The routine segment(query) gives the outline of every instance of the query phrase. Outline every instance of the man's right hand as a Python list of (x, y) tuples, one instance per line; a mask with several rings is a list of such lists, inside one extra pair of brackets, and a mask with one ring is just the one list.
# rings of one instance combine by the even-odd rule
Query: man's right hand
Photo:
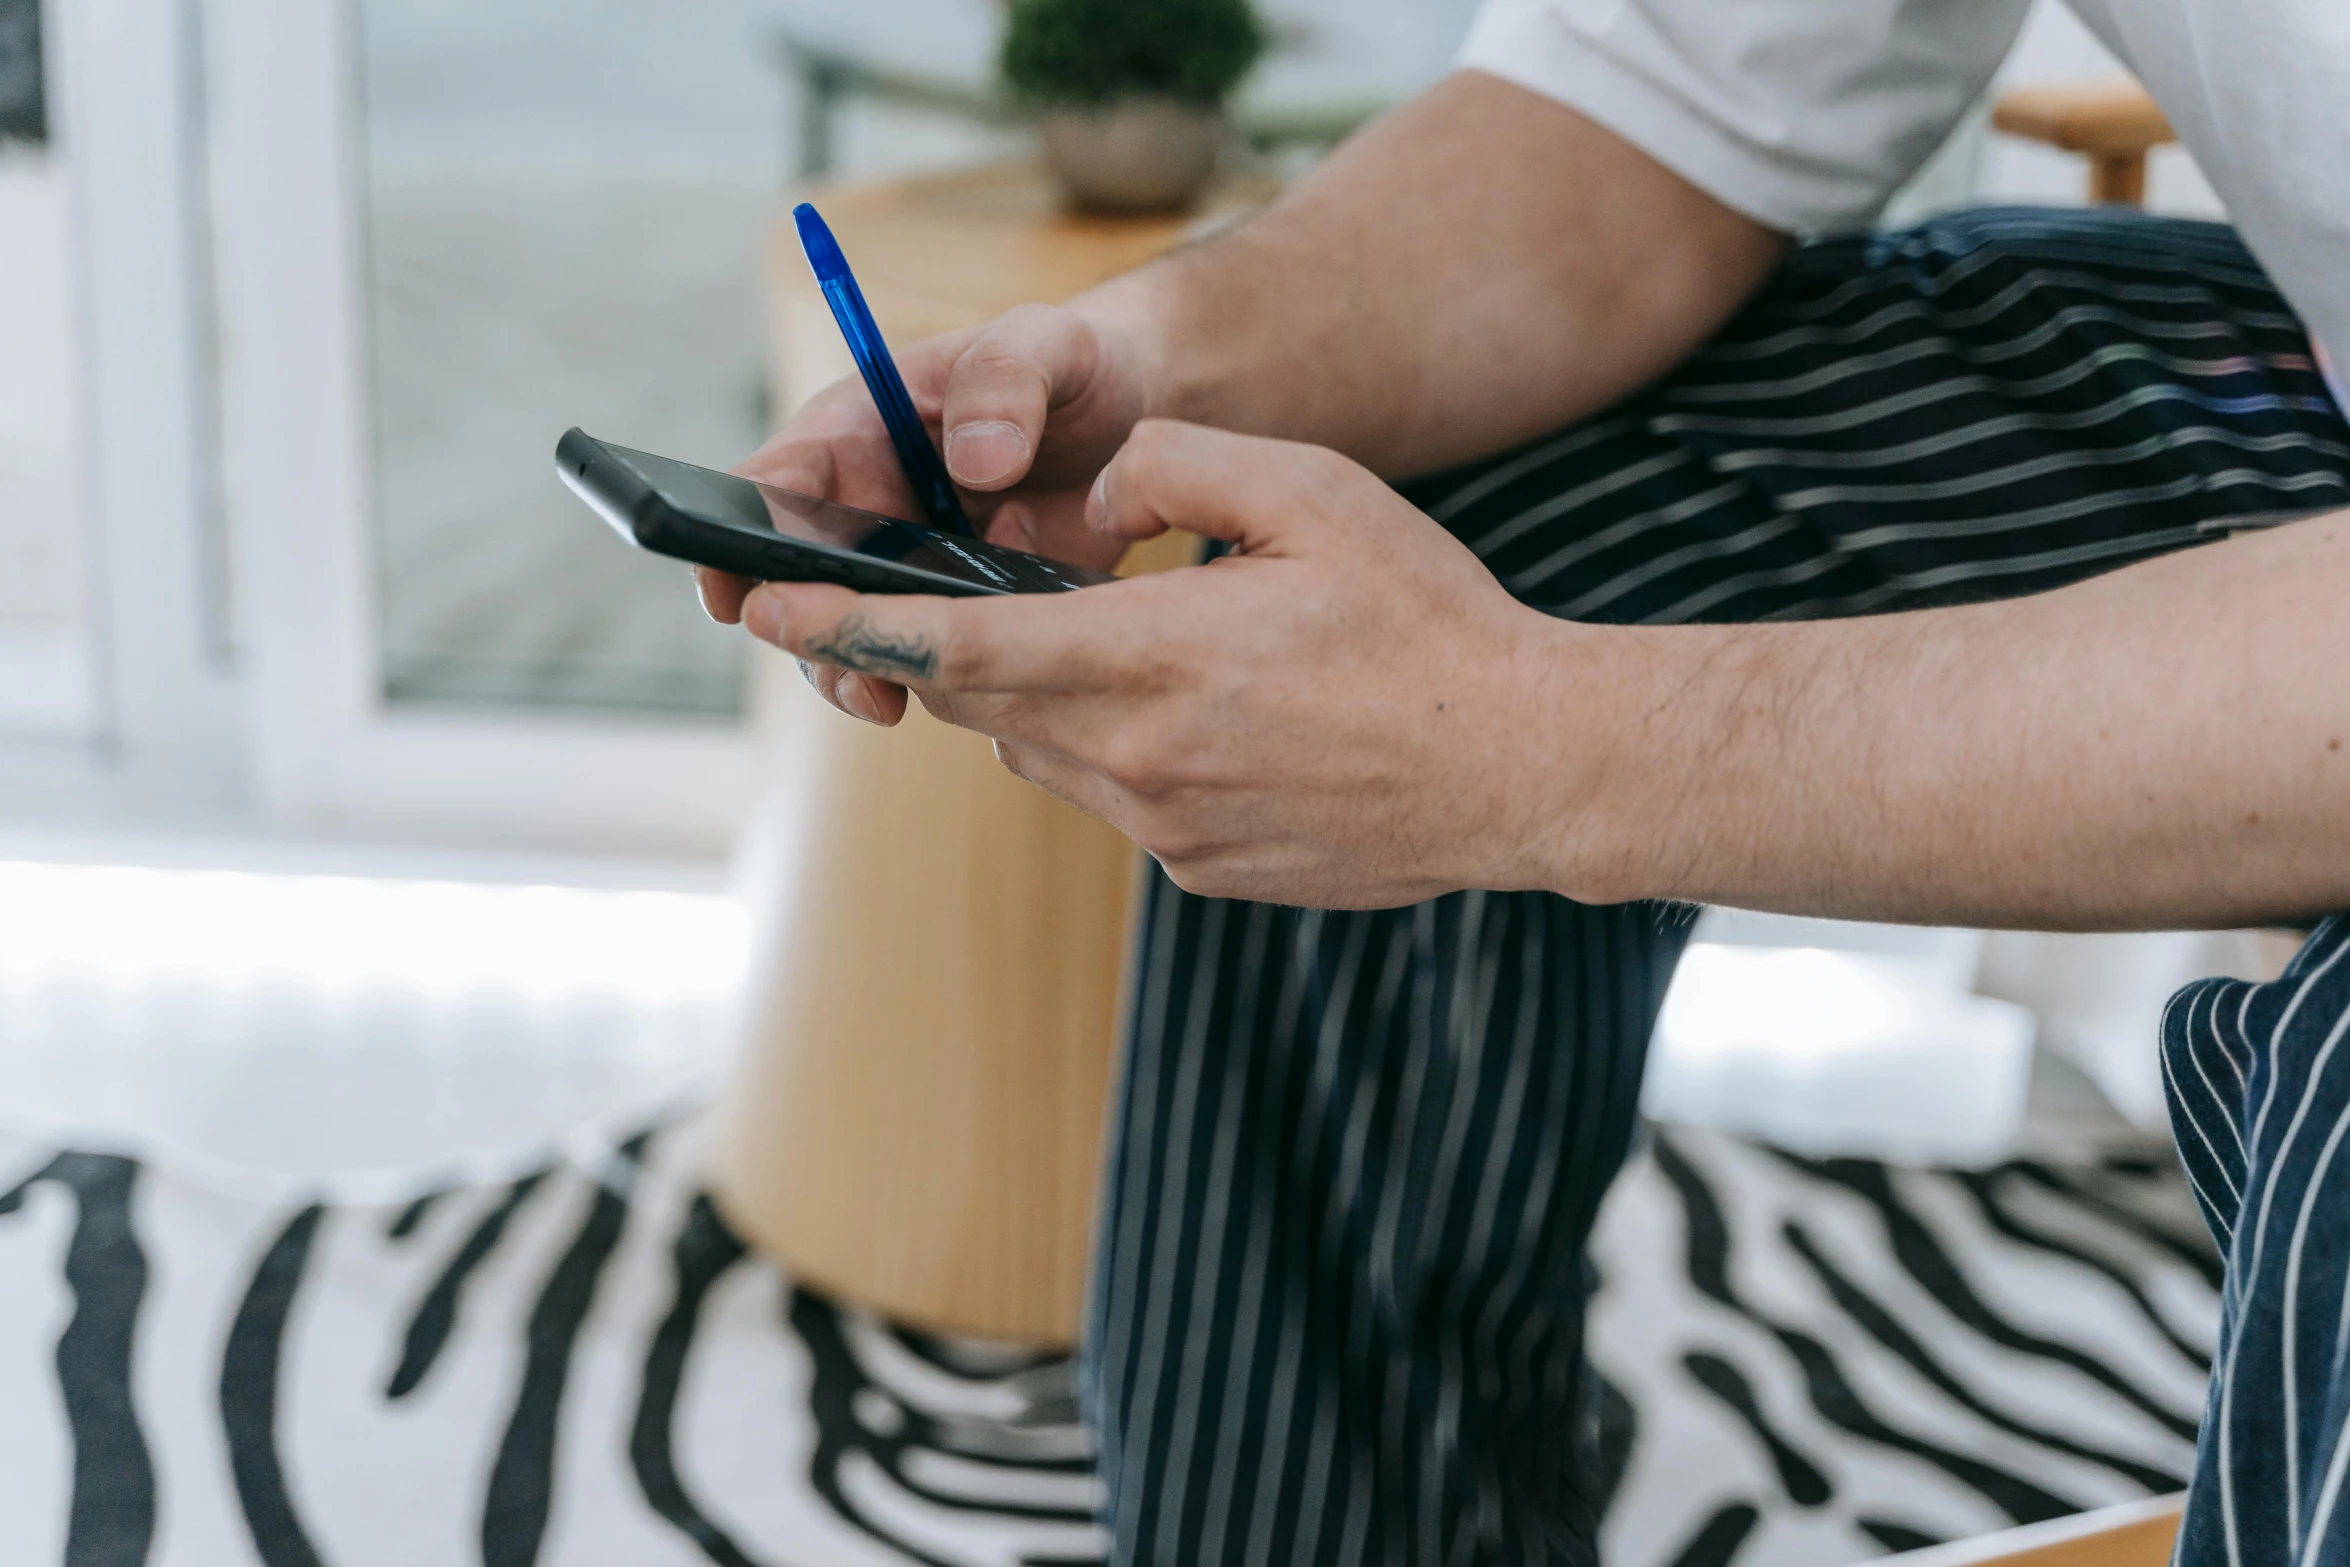
[[(1436, 471), (1545, 435), (1618, 400), (1680, 362), (1750, 296), (1785, 247), (1785, 238), (1721, 203), (1607, 128), (1536, 92), (1473, 70), (1458, 72), (1349, 140), (1262, 214), (1092, 291), (1069, 308), (1022, 307), (984, 328), (918, 343), (901, 360), (910, 392), (989, 539), (1087, 565), (1104, 565), (1116, 546), (1085, 532), (1083, 502), (1095, 478), (1146, 414), (1333, 449), (1387, 479)], [(853, 379), (825, 391), (738, 472), (904, 517), (914, 510), (878, 416)], [(838, 706), (886, 722), (904, 710), (901, 688), (825, 673), (816, 682)], [(747, 582), (704, 572), (703, 601), (718, 620), (738, 621)]]
[[(909, 393), (944, 457), (975, 526), (992, 542), (1092, 567), (1111, 567), (1122, 544), (1087, 529), (1083, 514), (1090, 487), (1148, 409), (1146, 371), (1131, 337), (1069, 309), (1034, 304), (1017, 308), (984, 327), (925, 339), (898, 356)], [(851, 375), (817, 395), (735, 473), (784, 488), (903, 518), (918, 515), (877, 410), (860, 378)], [(904, 689), (874, 678), (810, 665), (809, 679), (832, 704), (869, 721), (894, 722), (905, 706)], [(739, 623), (743, 599), (755, 583), (708, 568), (695, 568), (703, 606), (720, 623)]]

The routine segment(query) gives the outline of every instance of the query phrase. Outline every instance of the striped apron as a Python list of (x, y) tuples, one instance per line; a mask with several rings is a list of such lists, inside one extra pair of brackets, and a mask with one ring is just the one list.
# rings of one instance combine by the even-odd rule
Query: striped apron
[[(1104, 1204), (1084, 1387), (1100, 1436), (1116, 1561), (1129, 1564), (1586, 1563), (1594, 1559), (1589, 1378), (1582, 1355), (1587, 1233), (1632, 1134), (1648, 1036), (1688, 928), (1688, 911), (1651, 905), (1588, 907), (1549, 894), (1464, 891), (1404, 909), (1333, 913), (1197, 898), (1156, 877), (1145, 899)], [(1717, 339), (1666, 380), (1604, 414), (1500, 457), (1405, 487), (1524, 603), (1575, 621), (1650, 624), (1816, 618), (2038, 592), (2281, 517), (2350, 505), (2350, 430), (2324, 388), (2303, 329), (2229, 229), (2128, 213), (1989, 209), (1890, 233), (1803, 244)], [(2337, 1375), (2304, 1384), (2338, 1435), (2343, 1335), (2330, 1315), (2317, 1336)], [(2224, 1210), (2249, 1180), (2241, 1153), (2206, 1180)], [(2346, 1254), (2332, 1225), (2328, 1290), (2340, 1300)], [(2338, 1026), (2350, 997), (2336, 988), (2311, 1012)], [(2333, 1152), (2339, 1119), (2297, 1134)]]

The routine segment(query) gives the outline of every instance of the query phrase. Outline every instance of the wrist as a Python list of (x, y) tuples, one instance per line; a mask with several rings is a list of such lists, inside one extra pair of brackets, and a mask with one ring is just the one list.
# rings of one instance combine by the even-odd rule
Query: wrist
[(1703, 756), (1708, 737), (1724, 733), (1715, 693), (1722, 667), (1721, 628), (1606, 627), (1564, 621), (1529, 612), (1540, 624), (1520, 639), (1512, 748), (1528, 851), (1516, 874), (1521, 883), (1594, 905), (1690, 896), (1704, 879), (1714, 818), (1704, 788), (1719, 759)]

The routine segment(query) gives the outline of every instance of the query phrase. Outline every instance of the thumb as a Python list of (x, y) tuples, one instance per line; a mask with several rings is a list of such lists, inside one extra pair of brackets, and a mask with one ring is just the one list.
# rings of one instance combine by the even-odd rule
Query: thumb
[(1142, 422), (1099, 479), (1088, 502), (1087, 520), (1096, 530), (1118, 539), (1139, 540), (1173, 529), (1233, 544), (1239, 553), (1269, 555), (1295, 554), (1297, 545), (1326, 528), (1327, 503), (1356, 481), (1372, 480), (1366, 471), (1326, 448), (1235, 434), (1198, 425), (1155, 419)]
[(993, 322), (961, 352), (949, 373), (941, 419), (945, 460), (953, 480), (972, 491), (1008, 489), (1026, 476), (1041, 445), (1050, 407), (1067, 400), (1095, 370), (1100, 348), (1088, 325), (1072, 312), (1045, 306), (1021, 306)]

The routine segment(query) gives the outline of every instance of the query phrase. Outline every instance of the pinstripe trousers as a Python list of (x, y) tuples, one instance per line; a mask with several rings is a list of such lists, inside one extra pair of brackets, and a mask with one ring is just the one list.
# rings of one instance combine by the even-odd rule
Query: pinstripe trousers
[[(1397, 910), (1325, 913), (1192, 897), (1159, 877), (1146, 893), (1104, 1205), (1083, 1389), (1100, 1435), (1115, 1559), (1126, 1564), (1591, 1563), (1604, 1496), (1595, 1443), (1597, 1393), (1582, 1356), (1587, 1233), (1632, 1135), (1647, 1039), (1686, 932), (1686, 912), (1654, 906), (1586, 907), (1552, 895), (1467, 891)], [(1555, 436), (1405, 490), (1465, 542), (1522, 602), (1577, 621), (1649, 623), (1825, 617), (2041, 591), (2285, 514), (2350, 505), (2350, 433), (2313, 366), (2305, 332), (2228, 229), (2130, 214), (1987, 209), (1892, 233), (1806, 243), (1713, 343), (1652, 389)]]
[(2166, 1011), (2162, 1042), (2167, 1094), (2183, 1163), (2227, 1264), (2214, 1372), (2177, 1559), (2188, 1567), (2350, 1562), (2350, 1512), (2341, 1495), (2350, 1467), (2350, 1162), (2340, 1156), (2350, 1125), (2350, 1056), (2341, 1049), (2350, 1027), (2350, 918), (2338, 916), (2322, 925), (2278, 981), (2264, 985), (2212, 979), (2182, 990)]

